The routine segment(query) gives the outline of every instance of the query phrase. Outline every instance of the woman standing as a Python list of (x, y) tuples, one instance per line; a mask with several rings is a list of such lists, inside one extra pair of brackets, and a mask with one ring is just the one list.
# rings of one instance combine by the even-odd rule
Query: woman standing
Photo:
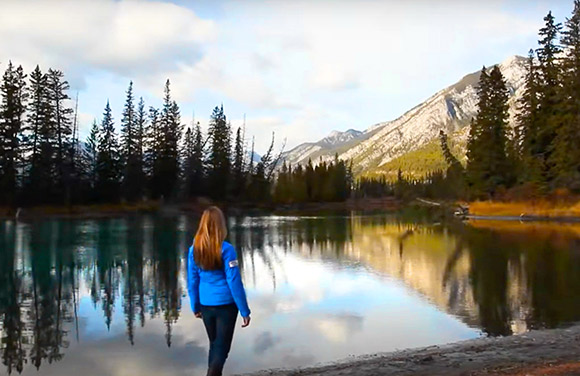
[(210, 345), (207, 376), (221, 376), (224, 365), (231, 347), (238, 310), (241, 314), (243, 321), (242, 327), (247, 327), (250, 323), (250, 311), (240, 273), (235, 249), (232, 245), (224, 241), (227, 235), (226, 221), (222, 212), (218, 207), (210, 207), (204, 211), (193, 244), (189, 249), (188, 264), (188, 288), (192, 309), (196, 317), (202, 318), (209, 338)]

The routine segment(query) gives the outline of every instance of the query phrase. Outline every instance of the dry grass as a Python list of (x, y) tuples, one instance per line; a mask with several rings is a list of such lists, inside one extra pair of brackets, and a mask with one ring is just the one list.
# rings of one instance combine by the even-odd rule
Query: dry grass
[(469, 212), (474, 215), (489, 216), (518, 216), (522, 215), (531, 216), (552, 217), (550, 218), (561, 217), (580, 217), (580, 199), (552, 200), (544, 199), (511, 202), (493, 201), (478, 201), (469, 203)]
[(516, 221), (494, 220), (469, 220), (469, 225), (476, 228), (500, 231), (504, 233), (509, 233), (527, 236), (531, 235), (539, 239), (543, 239), (553, 237), (556, 233), (559, 237), (566, 238), (576, 238), (580, 237), (580, 224), (576, 223), (564, 223), (552, 221), (542, 221), (524, 222)]

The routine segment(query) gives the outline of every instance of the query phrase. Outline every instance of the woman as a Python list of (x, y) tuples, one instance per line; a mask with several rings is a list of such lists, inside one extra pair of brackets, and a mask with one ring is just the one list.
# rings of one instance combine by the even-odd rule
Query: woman
[(203, 319), (210, 343), (208, 366), (208, 376), (222, 375), (222, 371), (231, 346), (238, 310), (241, 314), (243, 321), (242, 327), (247, 327), (250, 323), (250, 312), (240, 274), (235, 248), (225, 240), (227, 232), (224, 216), (221, 210), (215, 206), (204, 210), (193, 244), (189, 249), (188, 264), (188, 288), (192, 310), (196, 317)]

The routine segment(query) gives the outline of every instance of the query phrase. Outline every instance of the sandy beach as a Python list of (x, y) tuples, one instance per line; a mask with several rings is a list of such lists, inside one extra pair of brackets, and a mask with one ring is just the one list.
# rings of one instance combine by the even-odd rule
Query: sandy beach
[(444, 345), (386, 353), (375, 354), (308, 368), (267, 370), (244, 375), (259, 376), (321, 375), (325, 376), (354, 375), (368, 376), (383, 375), (403, 376), (410, 375), (450, 376), (459, 375), (515, 375), (519, 376), (560, 375), (580, 375), (580, 324), (564, 329), (539, 330), (507, 337), (482, 338)]

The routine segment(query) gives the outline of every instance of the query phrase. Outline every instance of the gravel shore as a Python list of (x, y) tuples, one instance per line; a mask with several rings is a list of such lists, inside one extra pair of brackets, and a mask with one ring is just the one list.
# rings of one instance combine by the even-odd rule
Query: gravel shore
[(268, 370), (245, 375), (260, 376), (321, 375), (325, 376), (348, 375), (372, 376), (379, 375), (423, 375), (427, 376), (458, 375), (516, 375), (520, 376), (529, 375), (580, 375), (580, 324), (569, 328), (533, 331), (524, 334), (507, 337), (483, 338), (445, 345), (364, 356), (353, 360), (335, 362), (331, 364), (306, 368), (286, 370)]

